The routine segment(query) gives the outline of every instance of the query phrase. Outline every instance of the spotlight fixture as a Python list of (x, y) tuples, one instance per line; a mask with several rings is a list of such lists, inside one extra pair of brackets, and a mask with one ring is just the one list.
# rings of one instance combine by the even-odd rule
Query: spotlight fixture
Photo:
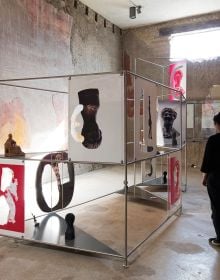
[(134, 6), (130, 7), (130, 17), (131, 19), (135, 19), (136, 17), (136, 8), (137, 7)]
[(139, 15), (141, 13), (141, 9), (142, 7), (141, 6), (137, 6), (133, 4), (135, 6), (131, 6), (129, 9), (129, 16), (131, 19), (135, 19), (136, 17), (136, 11)]

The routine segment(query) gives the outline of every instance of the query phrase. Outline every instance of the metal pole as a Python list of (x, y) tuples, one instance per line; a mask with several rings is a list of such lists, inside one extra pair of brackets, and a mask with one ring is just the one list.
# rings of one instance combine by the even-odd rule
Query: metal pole
[[(136, 98), (135, 85), (135, 77), (133, 77), (134, 92), (134, 96), (133, 100), (134, 104), (134, 131), (133, 135), (134, 139), (134, 156), (135, 158), (136, 142), (135, 138), (136, 132), (136, 118), (135, 120), (136, 112), (136, 106), (135, 102)], [(134, 163), (134, 171), (133, 169), (134, 175), (134, 195), (135, 197), (136, 187), (136, 163)], [(137, 72), (137, 58), (135, 58), (134, 69), (135, 75)]]
[(165, 85), (161, 83), (145, 77), (143, 76), (130, 71), (128, 71), (126, 72), (136, 77), (138, 77), (145, 80), (157, 85), (158, 85), (171, 90), (176, 92), (180, 94), (182, 94), (180, 91), (169, 86)]
[(68, 92), (64, 91), (60, 91), (47, 89), (32, 87), (17, 85), (10, 84), (4, 83), (0, 83), (1, 86), (15, 87), (18, 88), (29, 89), (38, 91), (42, 91), (55, 93), (68, 94)]
[(98, 73), (81, 74), (72, 74), (52, 76), (48, 76), (34, 77), (27, 77), (11, 79), (0, 79), (0, 82), (22, 81), (35, 80), (52, 79), (58, 79), (63, 78), (76, 77), (87, 76), (96, 75), (113, 74), (118, 74), (118, 72), (102, 72), (100, 73), (96, 72)]
[[(155, 63), (152, 62), (141, 58), (137, 58), (136, 60), (139, 60), (153, 65), (158, 66), (162, 68), (165, 66)], [(153, 57), (153, 59), (154, 59), (154, 58)]]
[(187, 175), (188, 177), (187, 170), (187, 143), (186, 141), (185, 150), (185, 189), (184, 190), (186, 193), (187, 189), (187, 184), (188, 179)]
[(127, 118), (127, 76), (126, 78), (127, 73), (125, 71), (124, 81), (125, 85), (124, 98), (124, 163), (125, 161), (124, 170), (124, 194), (125, 199), (124, 204), (124, 218), (125, 222), (124, 229), (124, 265), (123, 265), (126, 269), (128, 266), (128, 240), (127, 242), (128, 238), (127, 215), (127, 197), (128, 193), (127, 168), (128, 167), (127, 162)]
[[(134, 124), (133, 138), (134, 140), (134, 186), (133, 190), (134, 188), (134, 193), (133, 193), (135, 197), (136, 187), (136, 112), (137, 114), (136, 109), (136, 92), (135, 88), (136, 90), (135, 84), (136, 86), (135, 76), (133, 76), (133, 91), (134, 89), (133, 98), (134, 114), (133, 118)], [(135, 74), (136, 72), (136, 66), (137, 68), (136, 62), (136, 58), (135, 61)]]

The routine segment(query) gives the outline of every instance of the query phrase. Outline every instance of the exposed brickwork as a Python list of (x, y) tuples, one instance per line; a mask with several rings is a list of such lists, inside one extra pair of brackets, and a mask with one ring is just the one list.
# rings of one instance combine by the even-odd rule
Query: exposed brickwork
[[(159, 32), (161, 28), (187, 25), (191, 25), (213, 21), (220, 20), (220, 12), (215, 13), (167, 22), (151, 26), (147, 26), (134, 29), (129, 29), (123, 32), (123, 48), (132, 58), (133, 63), (132, 67), (134, 70), (134, 58), (137, 57), (145, 59), (163, 65), (169, 65), (169, 54), (170, 50), (169, 43), (169, 36), (160, 36)], [(187, 62), (187, 99), (192, 100), (205, 100), (210, 91), (210, 87), (215, 84), (220, 84), (220, 57), (219, 59), (200, 62)], [(189, 143), (187, 150), (188, 165), (195, 163), (198, 167), (200, 166), (203, 154), (205, 142), (201, 143)], [(140, 63), (136, 70), (140, 73), (149, 76), (155, 80), (162, 81), (162, 72), (148, 64)], [(194, 117), (201, 119), (201, 111), (200, 114)], [(167, 77), (165, 74), (165, 81)]]
[[(124, 37), (123, 38), (124, 50), (130, 54), (133, 58), (138, 57), (151, 61), (156, 62), (162, 65), (169, 65), (169, 53), (170, 49), (169, 44), (169, 36), (160, 36), (159, 32), (160, 28), (169, 27), (187, 25), (198, 23), (210, 22), (212, 20), (220, 20), (220, 12), (214, 13), (200, 16), (167, 22), (151, 26), (147, 26), (134, 29), (129, 29), (123, 32)], [(188, 62), (187, 69), (187, 99), (204, 99), (209, 93), (210, 87), (214, 84), (220, 84), (220, 73), (219, 69), (220, 65), (220, 59), (215, 60), (191, 63), (193, 62)]]
[[(115, 72), (121, 70), (122, 46), (122, 37), (120, 33), (120, 29), (105, 19), (83, 4), (79, 1), (77, 1), (77, 7), (74, 6), (74, 0), (68, 0), (62, 1), (60, 0), (44, 0), (59, 10), (61, 10), (68, 14), (72, 17), (72, 28), (70, 42), (70, 51), (71, 49), (73, 68), (74, 74), (79, 74), (101, 72)], [(106, 22), (106, 28), (104, 25)]]

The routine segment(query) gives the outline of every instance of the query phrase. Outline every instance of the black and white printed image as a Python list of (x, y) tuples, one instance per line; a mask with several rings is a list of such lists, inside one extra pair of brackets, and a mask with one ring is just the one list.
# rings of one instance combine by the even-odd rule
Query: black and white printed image
[(135, 142), (135, 158), (138, 159), (145, 158), (151, 155), (151, 156), (156, 154), (156, 117), (157, 113), (156, 110), (157, 90), (155, 85), (145, 80), (140, 78), (136, 78), (135, 83)]
[(185, 105), (182, 105), (182, 115), (181, 112), (181, 103), (177, 101), (159, 101), (158, 105), (158, 109), (157, 132), (157, 145), (160, 146), (164, 146), (176, 148), (181, 145), (181, 138), (182, 140), (182, 144), (184, 143), (185, 139), (185, 132), (184, 135), (181, 131), (181, 127), (185, 127), (186, 122), (185, 118), (186, 118), (185, 114), (183, 113), (184, 111)]
[(124, 161), (124, 80), (124, 76), (120, 74), (98, 74), (96, 75), (88, 75), (72, 77), (69, 83), (69, 157), (74, 161), (98, 162), (107, 163), (120, 163)]

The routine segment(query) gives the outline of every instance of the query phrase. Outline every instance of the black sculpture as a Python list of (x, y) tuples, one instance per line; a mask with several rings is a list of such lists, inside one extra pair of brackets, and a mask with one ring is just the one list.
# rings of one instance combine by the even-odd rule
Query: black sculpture
[(89, 88), (91, 89), (86, 89), (79, 92), (78, 91), (79, 103), (83, 105), (83, 109), (81, 113), (83, 118), (84, 123), (83, 126), (82, 131), (81, 133), (84, 138), (84, 142), (83, 140), (82, 145), (89, 149), (94, 149), (98, 148), (101, 143), (102, 139), (102, 133), (98, 126), (96, 122), (96, 115), (100, 104), (99, 103), (99, 93), (98, 89), (97, 89)]
[(177, 138), (176, 140), (177, 135), (176, 131), (173, 131), (172, 136), (172, 146), (177, 146)]
[[(149, 113), (148, 120), (148, 124), (149, 128), (148, 135), (148, 139), (151, 139), (151, 141), (153, 137), (152, 136), (152, 125), (151, 110), (151, 102), (150, 97), (149, 95), (148, 110), (148, 115)], [(154, 151), (152, 150), (154, 149), (153, 146), (149, 146), (148, 144), (147, 149), (148, 152)]]
[(163, 174), (163, 184), (167, 184), (167, 171), (164, 171)]
[(65, 219), (67, 227), (65, 233), (65, 240), (71, 240), (75, 239), (75, 233), (74, 224), (73, 226), (75, 219), (75, 215), (71, 213), (68, 213), (65, 217)]
[(162, 117), (164, 123), (163, 124), (163, 137), (166, 138), (172, 139), (174, 131), (176, 133), (176, 137), (180, 135), (173, 127), (174, 120), (175, 120), (177, 116), (177, 112), (171, 108), (164, 108), (161, 113), (161, 117)]
[(150, 169), (148, 173), (147, 172), (147, 176), (151, 177), (153, 173), (153, 170), (152, 159), (149, 160)]

